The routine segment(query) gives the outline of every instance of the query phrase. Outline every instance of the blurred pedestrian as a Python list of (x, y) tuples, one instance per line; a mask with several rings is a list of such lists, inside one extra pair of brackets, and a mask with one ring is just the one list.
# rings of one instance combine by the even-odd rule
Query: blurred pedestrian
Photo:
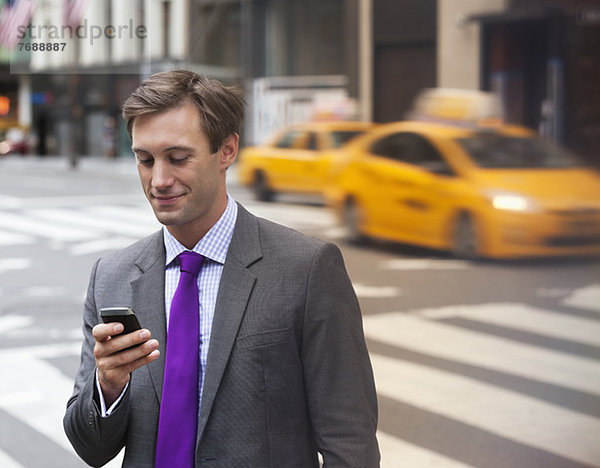
[[(92, 466), (103, 466), (125, 446), (124, 465), (128, 467), (190, 467), (205, 464), (214, 467), (319, 467), (319, 451), (326, 466), (367, 468), (380, 466), (376, 437), (377, 407), (372, 371), (365, 344), (359, 307), (339, 251), (333, 244), (306, 237), (287, 228), (253, 216), (226, 193), (226, 171), (236, 158), (245, 102), (238, 90), (187, 71), (171, 71), (150, 76), (124, 103), (123, 112), (132, 141), (143, 189), (163, 229), (127, 248), (98, 260), (93, 268), (84, 309), (84, 341), (80, 366), (64, 420), (65, 431), (79, 455)], [(144, 329), (120, 336), (121, 324), (100, 324), (99, 308), (125, 305), (133, 307)]]
[(104, 117), (103, 127), (102, 144), (103, 149), (104, 157), (110, 159), (114, 159), (116, 155), (116, 125), (115, 118), (111, 116)]

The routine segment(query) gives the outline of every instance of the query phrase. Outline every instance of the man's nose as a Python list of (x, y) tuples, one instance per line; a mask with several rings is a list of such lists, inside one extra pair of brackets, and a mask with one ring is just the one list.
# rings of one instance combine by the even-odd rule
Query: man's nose
[(160, 190), (170, 187), (174, 182), (174, 178), (171, 171), (168, 163), (163, 161), (155, 160), (152, 170), (152, 186), (157, 189)]

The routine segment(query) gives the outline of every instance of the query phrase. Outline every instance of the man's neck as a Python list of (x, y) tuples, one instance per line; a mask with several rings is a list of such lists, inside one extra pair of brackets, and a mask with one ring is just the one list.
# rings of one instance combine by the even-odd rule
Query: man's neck
[(228, 199), (225, 197), (224, 203), (220, 203), (219, 208), (212, 211), (209, 215), (204, 218), (198, 219), (192, 222), (181, 225), (171, 225), (166, 227), (170, 234), (187, 249), (192, 250), (198, 243), (210, 230), (219, 220), (227, 208)]

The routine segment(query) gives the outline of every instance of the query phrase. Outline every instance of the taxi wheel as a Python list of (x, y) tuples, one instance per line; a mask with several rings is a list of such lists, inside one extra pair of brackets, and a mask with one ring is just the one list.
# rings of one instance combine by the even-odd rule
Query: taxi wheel
[(265, 174), (261, 171), (257, 171), (254, 176), (252, 187), (255, 197), (259, 201), (266, 201), (264, 202), (272, 201), (274, 196), (274, 192), (269, 188)]
[(360, 209), (352, 199), (350, 199), (345, 202), (343, 216), (343, 220), (346, 233), (346, 239), (351, 243), (360, 245), (366, 243), (367, 237), (362, 232), (360, 226), (361, 214)]
[(464, 214), (458, 218), (454, 227), (453, 236), (452, 252), (455, 257), (463, 259), (468, 259), (473, 260), (479, 258), (479, 252), (477, 235), (474, 222), (471, 216)]

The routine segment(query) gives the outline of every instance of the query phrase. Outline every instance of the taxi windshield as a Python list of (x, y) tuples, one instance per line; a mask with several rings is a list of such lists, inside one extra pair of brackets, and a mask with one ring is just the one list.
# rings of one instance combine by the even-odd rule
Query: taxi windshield
[(527, 169), (580, 167), (585, 165), (578, 157), (555, 144), (530, 137), (514, 137), (497, 134), (493, 135), (478, 135), (457, 140), (479, 167), (494, 169)]
[(361, 130), (341, 130), (339, 131), (334, 131), (331, 133), (332, 147), (334, 148), (338, 148), (343, 145), (350, 140), (365, 132)]

